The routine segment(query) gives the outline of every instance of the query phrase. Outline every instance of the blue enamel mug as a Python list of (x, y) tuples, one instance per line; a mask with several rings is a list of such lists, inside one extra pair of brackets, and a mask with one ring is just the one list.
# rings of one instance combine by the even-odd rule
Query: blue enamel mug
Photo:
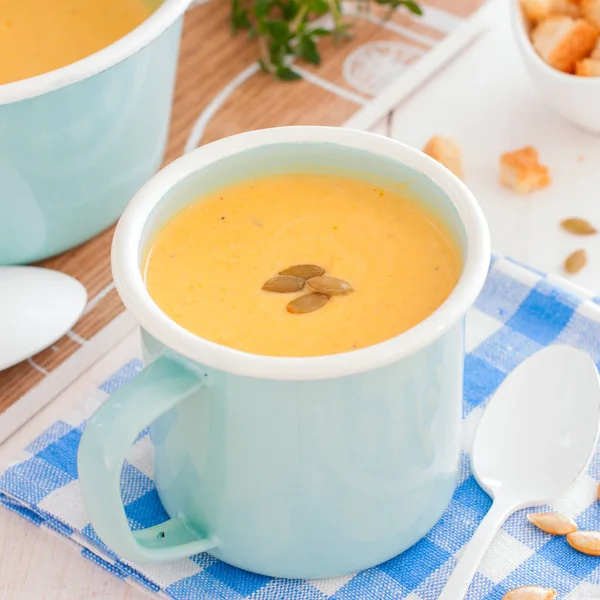
[[(232, 565), (265, 575), (298, 578), (322, 578), (359, 571), (396, 556), (424, 536), (442, 515), (456, 489), (462, 397), (465, 313), (482, 288), (489, 262), (489, 235), (481, 209), (464, 184), (442, 166), (420, 152), (391, 139), (365, 132), (328, 127), (287, 127), (243, 133), (206, 145), (168, 165), (136, 194), (117, 226), (112, 253), (114, 279), (122, 300), (141, 325), (145, 370), (105, 402), (86, 424), (78, 456), (79, 478), (88, 516), (99, 537), (118, 555), (132, 561), (167, 561), (205, 551)], [(346, 173), (410, 195), (441, 215), (461, 248), (464, 266), (458, 284), (444, 304), (417, 326), (380, 344), (347, 353), (319, 357), (293, 358), (252, 355), (207, 341), (183, 329), (161, 312), (146, 290), (141, 268), (151, 239), (172, 216), (202, 196), (222, 186), (253, 177), (292, 172)], [(146, 426), (153, 444), (156, 488), (171, 520), (140, 531), (130, 531), (120, 494), (120, 472), (129, 447)]]
[(192, 0), (144, 0), (156, 9), (146, 21), (121, 39), (90, 56), (59, 69), (20, 81), (0, 85), (0, 265), (34, 262), (59, 253), (90, 239), (116, 221), (137, 189), (157, 171), (163, 159), (167, 139), (183, 14)]

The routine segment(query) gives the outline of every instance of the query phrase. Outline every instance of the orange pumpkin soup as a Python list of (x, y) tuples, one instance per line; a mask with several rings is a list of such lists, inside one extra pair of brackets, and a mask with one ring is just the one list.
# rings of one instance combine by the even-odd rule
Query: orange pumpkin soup
[[(460, 253), (441, 219), (413, 200), (359, 179), (315, 174), (289, 174), (255, 179), (227, 187), (200, 199), (174, 217), (156, 236), (147, 255), (144, 275), (148, 291), (160, 308), (173, 320), (197, 336), (234, 348), (256, 354), (278, 356), (316, 356), (344, 352), (372, 345), (398, 335), (422, 321), (443, 303), (458, 281), (462, 267)], [(319, 291), (319, 285), (290, 282), (292, 291), (302, 285), (300, 290), (281, 293), (263, 290), (265, 283), (289, 267), (304, 264), (321, 267), (326, 275), (349, 285), (353, 291), (343, 288), (340, 294), (317, 299), (319, 306), (311, 312), (296, 314), (287, 307), (302, 296)]]
[(92, 54), (118, 40), (142, 23), (158, 4), (158, 0), (50, 0), (0, 0), (0, 85), (34, 76), (60, 68)]

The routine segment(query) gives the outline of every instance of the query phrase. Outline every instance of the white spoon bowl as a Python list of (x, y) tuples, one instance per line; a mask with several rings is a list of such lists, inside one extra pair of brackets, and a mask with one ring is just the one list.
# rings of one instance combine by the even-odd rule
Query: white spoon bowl
[(83, 285), (72, 277), (56, 271), (34, 267), (0, 267), (0, 370), (6, 369), (48, 347), (70, 330), (80, 317), (86, 305), (87, 294)]

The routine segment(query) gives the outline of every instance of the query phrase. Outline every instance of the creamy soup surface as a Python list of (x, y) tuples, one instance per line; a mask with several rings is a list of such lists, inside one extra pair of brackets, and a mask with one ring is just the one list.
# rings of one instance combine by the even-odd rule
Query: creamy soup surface
[(0, 0), (0, 85), (38, 75), (65, 66), (92, 54), (118, 40), (142, 23), (160, 3), (156, 0)]
[[(226, 346), (255, 354), (277, 356), (317, 356), (344, 352), (376, 344), (400, 334), (426, 318), (445, 301), (459, 279), (462, 267), (459, 250), (441, 219), (413, 200), (359, 179), (315, 174), (290, 174), (255, 179), (223, 188), (193, 203), (168, 222), (151, 244), (144, 267), (147, 289), (156, 303), (170, 318), (194, 334)], [(306, 314), (293, 314), (287, 311), (288, 302), (308, 292), (278, 293), (263, 291), (263, 284), (281, 271), (296, 264), (313, 264), (323, 267), (327, 275), (347, 281), (355, 290), (347, 295), (332, 296), (322, 308)]]

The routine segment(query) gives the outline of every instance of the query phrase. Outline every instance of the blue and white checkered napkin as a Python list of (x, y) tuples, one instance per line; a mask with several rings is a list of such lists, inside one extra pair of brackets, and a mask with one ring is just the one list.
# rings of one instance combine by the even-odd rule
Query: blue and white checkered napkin
[[(446, 513), (429, 534), (409, 550), (386, 563), (357, 574), (321, 581), (281, 580), (247, 573), (203, 554), (169, 564), (139, 566), (119, 559), (100, 542), (87, 520), (77, 481), (76, 453), (84, 421), (97, 404), (134, 376), (142, 367), (138, 358), (133, 358), (100, 386), (100, 390), (79, 415), (57, 422), (26, 448), (23, 458), (0, 476), (0, 502), (25, 518), (74, 542), (85, 556), (114, 575), (163, 597), (179, 600), (203, 599), (318, 600), (329, 598), (344, 600), (381, 599), (435, 600), (439, 594), (463, 547), (490, 506), (490, 498), (476, 485), (465, 458), (458, 488)], [(484, 290), (468, 316), (463, 447), (466, 458), (474, 431), (486, 401), (512, 369), (530, 354), (551, 343), (566, 343), (587, 351), (600, 365), (600, 308), (593, 299), (554, 285), (553, 280), (502, 258), (493, 262)], [(467, 597), (471, 600), (500, 599), (507, 590), (521, 585), (536, 584), (557, 588), (561, 600), (600, 600), (600, 558), (577, 554), (562, 537), (552, 537), (529, 525), (522, 511), (509, 519), (483, 562)], [(132, 448), (122, 474), (123, 497), (131, 528), (138, 529), (154, 525), (168, 518), (160, 502), (152, 480), (152, 449), (147, 435), (142, 435)], [(596, 499), (597, 480), (600, 475), (600, 454), (593, 459), (589, 474), (582, 476), (570, 494), (551, 507), (576, 519), (581, 529), (600, 529), (600, 503)]]

